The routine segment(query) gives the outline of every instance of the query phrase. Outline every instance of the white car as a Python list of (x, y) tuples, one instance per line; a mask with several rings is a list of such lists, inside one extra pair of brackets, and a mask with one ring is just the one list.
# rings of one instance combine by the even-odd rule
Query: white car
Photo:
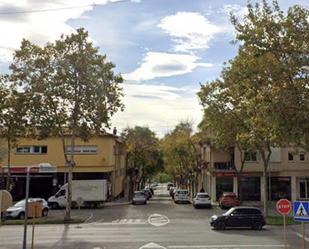
[(189, 191), (186, 189), (178, 189), (175, 191), (174, 198), (174, 202), (177, 203), (190, 203), (190, 198)]
[(193, 205), (195, 208), (202, 207), (206, 207), (211, 208), (211, 199), (208, 193), (204, 192), (199, 192), (201, 193), (197, 193), (196, 195), (193, 199)]
[[(21, 219), (25, 219), (25, 200), (22, 200), (18, 202), (13, 206), (9, 208), (5, 211), (5, 216), (6, 218), (10, 218), (17, 219), (15, 218)], [(28, 199), (28, 203), (31, 202), (36, 202), (40, 201), (43, 203), (42, 216), (44, 217), (48, 215), (48, 213), (49, 209), (48, 204), (44, 199), (40, 198), (30, 198)]]
[(147, 204), (147, 197), (144, 191), (135, 191), (133, 195), (132, 204), (134, 205), (139, 203), (142, 204)]

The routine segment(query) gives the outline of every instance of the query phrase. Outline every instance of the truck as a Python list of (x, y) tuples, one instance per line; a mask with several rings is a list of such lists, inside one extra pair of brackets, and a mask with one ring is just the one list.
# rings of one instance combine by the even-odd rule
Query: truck
[[(96, 208), (107, 200), (108, 186), (107, 180), (72, 180), (72, 208), (83, 207)], [(62, 185), (56, 194), (52, 196), (48, 199), (48, 203), (49, 207), (53, 208), (53, 209), (66, 207), (67, 203), (67, 193), (68, 183)]]

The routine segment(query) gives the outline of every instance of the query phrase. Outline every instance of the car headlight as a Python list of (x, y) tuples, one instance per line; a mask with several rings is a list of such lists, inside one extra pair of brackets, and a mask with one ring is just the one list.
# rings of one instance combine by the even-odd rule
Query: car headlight
[(217, 220), (218, 218), (218, 216), (216, 215), (214, 215), (210, 218), (213, 220)]

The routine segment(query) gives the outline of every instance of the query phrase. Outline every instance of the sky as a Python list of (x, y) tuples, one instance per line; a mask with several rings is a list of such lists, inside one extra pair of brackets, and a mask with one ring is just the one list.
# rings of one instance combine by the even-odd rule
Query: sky
[[(46, 42), (58, 39), (61, 34), (70, 34), (82, 26), (86, 29), (95, 46), (99, 48), (100, 53), (107, 55), (107, 59), (115, 64), (115, 72), (122, 74), (125, 80), (123, 84), (125, 110), (114, 115), (112, 119), (112, 127), (116, 126), (119, 132), (126, 127), (141, 126), (147, 126), (154, 131), (161, 137), (173, 129), (175, 125), (181, 121), (191, 121), (195, 128), (202, 119), (202, 110), (196, 94), (200, 88), (200, 84), (205, 84), (219, 77), (224, 63), (233, 58), (237, 54), (238, 44), (231, 44), (235, 37), (235, 33), (228, 16), (231, 11), (240, 18), (246, 14), (246, 0), (93, 0), (20, 0), (16, 1), (8, 0), (0, 0), (0, 73), (7, 73), (14, 50), (19, 48), (22, 38), (28, 39), (32, 42), (43, 46)], [(287, 10), (292, 5), (297, 4), (308, 7), (308, 0), (278, 0), (282, 10)]]

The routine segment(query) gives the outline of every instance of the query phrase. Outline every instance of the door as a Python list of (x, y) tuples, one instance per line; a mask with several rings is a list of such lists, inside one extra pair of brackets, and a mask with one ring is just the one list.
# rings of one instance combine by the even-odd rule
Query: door
[(58, 201), (59, 206), (64, 207), (66, 207), (67, 200), (66, 197), (66, 190), (62, 190), (58, 192), (55, 197), (57, 198), (57, 203)]
[(241, 209), (236, 209), (230, 214), (227, 220), (226, 225), (229, 227), (241, 227), (246, 226), (246, 216), (242, 211)]

